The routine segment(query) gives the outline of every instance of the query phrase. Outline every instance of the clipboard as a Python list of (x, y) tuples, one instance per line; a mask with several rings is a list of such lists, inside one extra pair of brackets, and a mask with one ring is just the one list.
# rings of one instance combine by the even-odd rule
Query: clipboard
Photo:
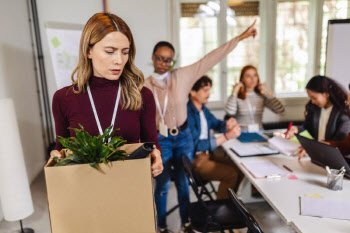
[(273, 178), (274, 176), (278, 176), (278, 178), (281, 178), (289, 174), (283, 170), (277, 166), (277, 165), (270, 161), (266, 160), (258, 160), (256, 161), (251, 161), (243, 162), (241, 163), (244, 168), (255, 178), (260, 179), (265, 179), (269, 177)]

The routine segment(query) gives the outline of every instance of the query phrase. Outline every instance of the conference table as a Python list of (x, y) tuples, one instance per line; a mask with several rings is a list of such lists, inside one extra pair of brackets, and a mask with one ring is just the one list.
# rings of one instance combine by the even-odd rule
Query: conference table
[[(300, 208), (299, 197), (308, 194), (318, 194), (325, 198), (347, 201), (350, 201), (350, 180), (344, 178), (342, 191), (332, 191), (326, 187), (326, 183), (327, 177), (325, 169), (312, 163), (309, 157), (302, 158), (300, 161), (295, 157), (290, 157), (282, 154), (265, 156), (247, 157), (242, 158), (236, 155), (230, 148), (235, 145), (241, 145), (240, 141), (235, 138), (224, 143), (222, 146), (233, 161), (260, 193), (286, 224), (291, 225), (297, 232), (308, 233), (325, 233), (350, 232), (350, 221), (334, 219), (300, 215)], [(249, 161), (263, 161), (266, 160), (271, 161), (280, 168), (283, 169), (291, 175), (293, 174), (299, 179), (289, 179), (288, 176), (277, 179), (256, 179), (242, 164), (242, 162)], [(294, 172), (289, 172), (282, 166), (285, 165)]]

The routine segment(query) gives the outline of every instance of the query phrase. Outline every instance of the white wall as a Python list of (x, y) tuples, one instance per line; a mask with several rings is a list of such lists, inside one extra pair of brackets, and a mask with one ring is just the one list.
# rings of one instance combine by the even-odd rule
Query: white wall
[[(130, 1), (120, 0), (109, 1), (109, 11), (121, 17), (129, 26), (133, 34), (136, 45), (136, 64), (143, 72), (146, 78), (150, 75), (153, 70), (151, 58), (153, 48), (156, 43), (161, 40), (170, 40), (170, 13), (169, 0), (132, 0)], [(57, 1), (51, 0), (37, 0), (39, 18), (46, 70), (47, 77), (50, 96), (50, 102), (56, 89), (56, 85), (54, 77), (53, 67), (50, 58), (48, 43), (44, 24), (47, 22), (54, 22), (85, 25), (88, 19), (94, 14), (102, 11), (102, 1), (94, 0), (74, 0), (76, 1), (66, 0)]]
[(33, 56), (31, 44), (32, 43), (30, 31), (26, 1), (20, 0), (6, 1), (6, 6), (2, 5), (0, 9), (0, 23), (1, 27), (0, 46), (0, 99), (5, 98), (12, 98), (14, 101), (20, 132), (21, 139), (25, 155), (25, 160), (29, 179), (31, 182), (43, 167), (44, 163), (44, 150), (38, 96), (36, 90), (36, 77), (34, 69)]
[[(7, 98), (12, 98), (14, 101), (16, 114), (19, 127), (21, 140), (24, 152), (24, 158), (30, 183), (38, 174), (42, 170), (45, 163), (45, 153), (44, 144), (42, 136), (42, 130), (38, 97), (36, 90), (36, 78), (34, 68), (30, 31), (26, 1), (19, 0), (2, 2), (0, 9), (0, 26), (1, 30), (0, 43), (0, 99)], [(0, 207), (0, 220), (3, 218)], [(6, 133), (0, 129), (2, 134)]]

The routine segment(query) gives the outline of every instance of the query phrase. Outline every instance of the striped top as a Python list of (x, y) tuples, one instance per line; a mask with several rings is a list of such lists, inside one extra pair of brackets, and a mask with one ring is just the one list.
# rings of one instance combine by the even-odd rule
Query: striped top
[[(253, 91), (246, 92), (246, 99), (244, 100), (238, 98), (237, 94), (234, 94), (229, 97), (226, 104), (225, 109), (226, 114), (235, 117), (237, 121), (244, 130), (248, 125), (254, 123), (259, 124), (259, 127), (262, 128), (262, 120), (264, 108), (265, 106), (275, 113), (280, 114), (284, 113), (285, 109), (281, 102), (275, 97), (267, 97), (258, 94)], [(252, 110), (253, 116), (251, 116), (251, 112), (249, 107), (249, 103)]]

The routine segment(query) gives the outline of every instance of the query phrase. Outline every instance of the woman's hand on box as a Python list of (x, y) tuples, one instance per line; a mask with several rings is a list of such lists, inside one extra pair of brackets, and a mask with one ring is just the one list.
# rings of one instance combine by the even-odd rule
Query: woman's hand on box
[(52, 158), (56, 157), (61, 158), (62, 156), (62, 154), (57, 150), (52, 150), (50, 153), (50, 157)]
[(152, 172), (152, 176), (155, 177), (161, 174), (163, 170), (163, 165), (160, 151), (158, 149), (154, 149), (151, 154), (152, 162), (151, 168)]

